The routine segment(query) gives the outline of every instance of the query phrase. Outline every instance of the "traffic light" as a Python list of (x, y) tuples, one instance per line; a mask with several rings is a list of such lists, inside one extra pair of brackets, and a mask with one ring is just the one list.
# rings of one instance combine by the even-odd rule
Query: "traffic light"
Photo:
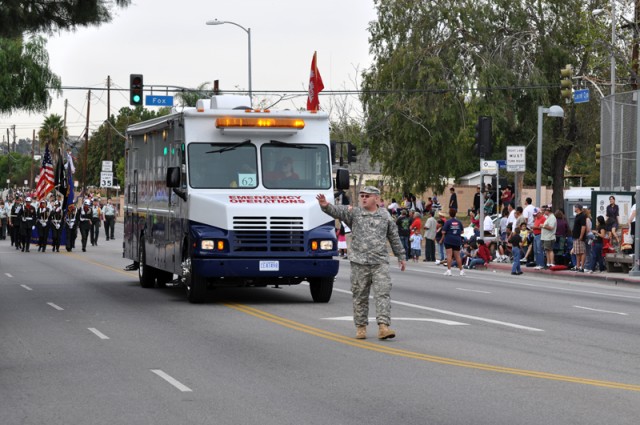
[(347, 155), (348, 163), (352, 163), (357, 161), (357, 151), (356, 146), (351, 143), (347, 143)]
[(601, 152), (601, 146), (600, 144), (596, 144), (595, 147), (595, 160), (596, 164), (600, 164)]
[(137, 106), (143, 106), (143, 74), (130, 74), (130, 105)]
[(492, 116), (479, 116), (478, 121), (475, 127), (476, 130), (475, 137), (474, 151), (480, 158), (484, 158), (488, 156), (492, 153)]
[(561, 76), (560, 87), (561, 85), (561, 98), (565, 99), (565, 103), (571, 103), (573, 99), (573, 84), (572, 80), (573, 68), (569, 63), (565, 67), (560, 70)]

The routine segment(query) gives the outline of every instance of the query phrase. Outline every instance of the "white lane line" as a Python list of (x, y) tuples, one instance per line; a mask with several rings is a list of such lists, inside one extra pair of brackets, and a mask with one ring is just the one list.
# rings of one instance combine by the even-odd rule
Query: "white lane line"
[(10, 278), (14, 278), (13, 277), (10, 273), (5, 273), (6, 276)]
[(110, 338), (95, 328), (88, 328), (89, 332), (90, 331), (103, 340), (109, 340)]
[[(457, 322), (448, 320), (427, 318), (413, 318), (393, 317), (392, 320), (395, 321), (411, 321), (430, 322), (454, 326), (464, 326), (468, 325), (467, 323)], [(347, 321), (353, 321), (353, 316), (340, 316), (342, 317), (337, 317), (323, 318), (322, 320)], [(376, 319), (375, 317), (372, 317), (368, 320), (375, 323)]]
[(55, 309), (59, 311), (63, 311), (64, 309), (61, 307), (51, 302), (48, 302), (47, 304)]
[(20, 285), (20, 286), (29, 291), (30, 291), (34, 290), (30, 287), (24, 284)]
[(597, 309), (581, 306), (574, 305), (573, 307), (575, 308), (593, 311), (596, 312), (608, 313), (612, 314), (616, 314), (626, 316), (628, 316), (628, 313), (618, 312), (605, 310)]
[(457, 290), (469, 292), (480, 293), (487, 294), (491, 294), (491, 292), (485, 291), (477, 290), (462, 288), (456, 288)]
[(151, 372), (152, 372), (160, 377), (175, 387), (182, 392), (192, 392), (192, 390), (188, 387), (178, 381), (174, 378), (167, 374), (163, 371), (158, 369), (152, 369)]
[[(449, 315), (483, 322), (493, 324), (524, 330), (539, 332), (544, 332), (544, 330), (536, 328), (491, 319), (459, 313), (452, 312), (452, 311), (437, 309), (419, 305), (398, 301), (391, 300), (391, 303), (422, 310), (430, 311), (446, 315)], [(334, 288), (334, 291), (351, 294), (351, 291)]]

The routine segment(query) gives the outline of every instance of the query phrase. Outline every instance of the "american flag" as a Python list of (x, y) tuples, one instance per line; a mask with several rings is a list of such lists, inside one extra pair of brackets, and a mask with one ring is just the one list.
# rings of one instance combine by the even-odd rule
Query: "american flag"
[(46, 144), (45, 148), (45, 152), (43, 157), (42, 166), (39, 176), (39, 178), (36, 189), (36, 199), (43, 199), (47, 194), (53, 190), (54, 186), (54, 173), (53, 166), (48, 144)]

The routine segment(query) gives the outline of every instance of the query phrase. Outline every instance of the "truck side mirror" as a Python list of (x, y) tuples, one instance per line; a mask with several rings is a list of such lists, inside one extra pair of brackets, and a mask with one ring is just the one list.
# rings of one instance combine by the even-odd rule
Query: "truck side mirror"
[(166, 182), (166, 186), (169, 188), (173, 188), (180, 187), (180, 167), (170, 167), (167, 169)]
[(336, 189), (341, 190), (346, 190), (350, 188), (350, 182), (349, 171), (346, 169), (340, 168), (336, 170)]

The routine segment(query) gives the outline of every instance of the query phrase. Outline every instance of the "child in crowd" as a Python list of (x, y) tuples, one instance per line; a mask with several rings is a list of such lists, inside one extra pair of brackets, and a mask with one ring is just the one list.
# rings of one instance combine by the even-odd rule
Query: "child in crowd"
[(418, 262), (421, 255), (421, 245), (423, 238), (422, 236), (416, 227), (412, 227), (411, 230), (410, 242), (411, 244), (411, 255), (414, 262)]
[[(520, 229), (516, 228), (512, 233), (508, 241), (512, 248), (513, 260), (512, 270), (511, 275), (521, 275), (522, 273), (520, 263), (521, 256), (522, 252), (522, 248), (523, 240), (520, 234), (521, 233)], [(526, 224), (523, 224), (522, 228), (526, 229)]]

